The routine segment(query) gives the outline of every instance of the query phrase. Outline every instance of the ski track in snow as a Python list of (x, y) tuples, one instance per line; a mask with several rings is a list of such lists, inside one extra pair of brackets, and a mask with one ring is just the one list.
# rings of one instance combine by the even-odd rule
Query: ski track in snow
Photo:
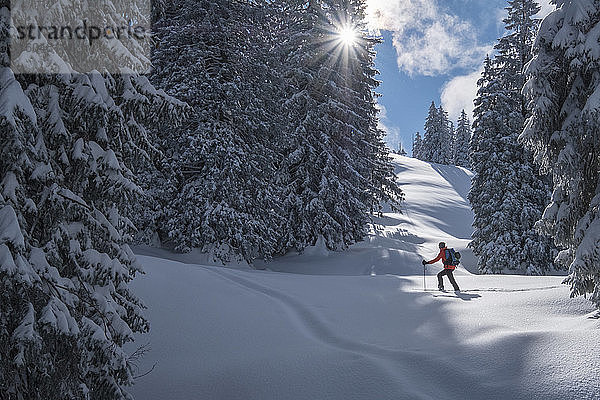
[[(461, 392), (464, 386), (479, 387), (481, 395), (487, 399), (506, 399), (505, 395), (492, 381), (489, 385), (482, 381), (481, 371), (467, 370), (457, 368), (456, 359), (452, 360), (435, 355), (422, 348), (411, 350), (391, 349), (367, 343), (354, 341), (346, 337), (338, 335), (310, 309), (294, 298), (280, 291), (241, 277), (233, 271), (201, 266), (202, 268), (243, 289), (261, 294), (280, 305), (285, 311), (294, 325), (308, 338), (321, 344), (339, 351), (348, 352), (367, 358), (377, 363), (398, 386), (398, 391), (391, 397), (396, 400), (407, 399), (437, 399), (444, 395), (434, 387), (429, 390), (420, 389), (412, 389), (415, 382), (424, 379), (424, 370), (434, 380), (440, 371), (444, 371), (443, 382), (460, 382), (459, 386), (445, 385), (446, 395), (452, 397), (451, 392), (458, 390), (457, 394)], [(467, 365), (469, 356), (464, 355), (463, 365)], [(522, 398), (517, 396), (512, 399)]]
[(408, 355), (415, 357), (420, 357), (422, 349), (413, 351), (395, 349), (397, 350), (388, 349), (371, 344), (356, 342), (344, 337), (337, 335), (314, 313), (307, 307), (292, 297), (279, 291), (248, 280), (237, 275), (213, 268), (207, 268), (207, 270), (250, 291), (258, 292), (266, 296), (280, 304), (285, 310), (295, 325), (307, 336), (326, 345), (337, 349), (351, 352), (366, 356), (374, 356), (380, 358), (394, 358), (401, 354), (404, 358)]
[[(472, 289), (460, 290), (460, 293), (483, 292), (504, 292), (506, 293), (523, 292), (541, 291), (548, 290), (559, 289), (563, 287), (559, 285), (553, 285), (555, 286), (550, 286), (530, 288), (494, 288)], [(437, 289), (424, 289), (419, 290), (412, 290), (412, 292), (435, 292), (448, 293), (453, 292), (448, 290), (444, 291), (443, 292)]]
[[(390, 349), (371, 344), (354, 341), (346, 337), (340, 336), (335, 333), (313, 312), (299, 301), (288, 295), (272, 288), (248, 280), (232, 273), (208, 267), (207, 270), (244, 289), (262, 294), (279, 304), (285, 311), (294, 325), (308, 338), (321, 344), (339, 351), (349, 352), (368, 358), (377, 363), (397, 386), (397, 390), (394, 399), (400, 393), (406, 393), (406, 399), (415, 399), (422, 398), (422, 395), (409, 389), (413, 386), (410, 377), (412, 373), (410, 366), (406, 365), (409, 359), (412, 366), (425, 363), (431, 364), (427, 368), (433, 370), (447, 363), (443, 360), (431, 360), (430, 356), (424, 357), (423, 349), (410, 350)], [(404, 370), (402, 374), (398, 374), (399, 367)], [(398, 382), (398, 376), (402, 376), (402, 382)]]
[(497, 288), (475, 289), (461, 290), (461, 292), (504, 292), (508, 293), (519, 292), (525, 292), (540, 291), (558, 289), (562, 288), (562, 286), (557, 285), (553, 286), (542, 287), (532, 288), (515, 288), (511, 289), (503, 288)]

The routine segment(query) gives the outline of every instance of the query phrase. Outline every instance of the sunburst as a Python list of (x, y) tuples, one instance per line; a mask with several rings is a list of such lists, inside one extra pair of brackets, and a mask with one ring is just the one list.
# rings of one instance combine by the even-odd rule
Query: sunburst
[(354, 47), (357, 43), (358, 33), (352, 26), (346, 25), (347, 26), (342, 26), (338, 29), (337, 36), (338, 40), (345, 46), (350, 47)]
[[(329, 75), (335, 71), (342, 75), (348, 75), (351, 69), (351, 65), (356, 61), (359, 54), (364, 43), (364, 34), (359, 25), (355, 24), (348, 15), (339, 14), (332, 17), (330, 21), (323, 27), (316, 44), (319, 48), (318, 55), (313, 61), (315, 63), (323, 63), (329, 70)], [(328, 79), (324, 75), (321, 79)]]

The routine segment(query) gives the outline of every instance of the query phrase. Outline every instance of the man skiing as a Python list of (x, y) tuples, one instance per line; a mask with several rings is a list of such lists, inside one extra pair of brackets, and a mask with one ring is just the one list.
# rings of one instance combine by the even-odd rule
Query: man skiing
[(440, 251), (437, 257), (431, 261), (427, 261), (423, 260), (422, 263), (423, 265), (432, 264), (440, 260), (441, 259), (444, 265), (444, 270), (437, 274), (438, 282), (438, 290), (444, 290), (443, 277), (445, 275), (447, 275), (450, 282), (454, 288), (455, 291), (460, 291), (459, 287), (454, 279), (453, 272), (456, 267), (455, 265), (450, 265), (451, 261), (447, 261), (446, 253), (447, 249), (445, 242), (440, 242), (439, 245)]

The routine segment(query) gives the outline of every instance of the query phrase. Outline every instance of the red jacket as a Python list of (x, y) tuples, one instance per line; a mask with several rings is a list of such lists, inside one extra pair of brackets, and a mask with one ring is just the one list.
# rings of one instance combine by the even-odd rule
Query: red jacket
[(447, 249), (448, 248), (444, 248), (440, 250), (440, 252), (436, 258), (432, 260), (427, 262), (427, 264), (432, 264), (440, 260), (440, 258), (443, 262), (444, 266), (445, 269), (449, 269), (453, 270), (457, 267), (453, 265), (446, 265), (446, 257), (445, 252)]

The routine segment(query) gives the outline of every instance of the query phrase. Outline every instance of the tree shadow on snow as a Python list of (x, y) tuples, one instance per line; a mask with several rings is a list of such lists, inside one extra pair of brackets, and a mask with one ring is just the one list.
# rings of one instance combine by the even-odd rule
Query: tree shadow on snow
[(453, 166), (449, 166), (438, 164), (431, 163), (431, 167), (453, 187), (456, 192), (460, 196), (466, 201), (468, 202), (467, 196), (470, 190), (470, 184), (471, 180), (467, 171), (467, 170), (457, 167)]

